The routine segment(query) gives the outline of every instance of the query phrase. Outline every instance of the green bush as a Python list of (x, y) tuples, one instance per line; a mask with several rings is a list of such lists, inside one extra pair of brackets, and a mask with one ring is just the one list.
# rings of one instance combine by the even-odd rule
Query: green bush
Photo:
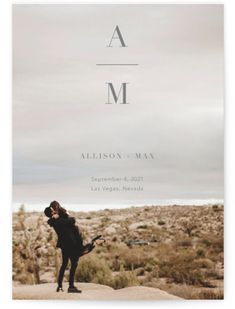
[(157, 259), (152, 251), (151, 253), (151, 249), (146, 247), (135, 247), (131, 248), (127, 248), (121, 251), (119, 255), (119, 259), (123, 261), (124, 266), (125, 270), (132, 270), (136, 269), (140, 267), (144, 267), (148, 264), (155, 265), (157, 260)]
[(112, 286), (113, 282), (112, 275), (112, 273), (106, 261), (94, 255), (90, 255), (83, 258), (79, 261), (78, 267), (75, 276), (76, 280), (80, 282), (89, 282), (107, 285)]
[(185, 251), (181, 251), (180, 254), (174, 254), (170, 255), (166, 260), (160, 261), (159, 268), (159, 277), (167, 277), (172, 282), (185, 284), (192, 285), (202, 285), (203, 287), (205, 277), (204, 272), (196, 265), (194, 261), (195, 255), (191, 252)]
[(120, 289), (126, 287), (139, 285), (139, 281), (137, 277), (133, 271), (125, 271), (122, 269), (119, 274), (115, 276), (113, 283), (113, 288), (116, 289)]
[(104, 259), (100, 259), (98, 256), (91, 256), (84, 258), (79, 261), (78, 268), (76, 272), (75, 279), (80, 282), (87, 282), (100, 284), (107, 285), (114, 288), (114, 289), (118, 289), (130, 286), (139, 285), (139, 281), (134, 271), (125, 271), (122, 265), (121, 270), (114, 278), (111, 271), (108, 265)]

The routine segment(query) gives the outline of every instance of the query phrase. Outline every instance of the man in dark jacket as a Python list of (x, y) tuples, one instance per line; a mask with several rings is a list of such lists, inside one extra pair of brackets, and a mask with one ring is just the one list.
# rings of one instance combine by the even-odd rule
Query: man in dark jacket
[(74, 277), (80, 255), (81, 256), (91, 251), (95, 247), (93, 243), (83, 246), (82, 238), (78, 228), (75, 224), (75, 218), (71, 217), (66, 212), (63, 216), (59, 216), (57, 212), (50, 207), (48, 207), (44, 210), (45, 216), (49, 217), (48, 224), (53, 227), (58, 236), (57, 247), (61, 248), (62, 254), (62, 264), (59, 272), (57, 292), (63, 291), (62, 284), (64, 273), (70, 259), (71, 265), (69, 279), (69, 284), (68, 293), (81, 293), (81, 290), (78, 290), (74, 285)]

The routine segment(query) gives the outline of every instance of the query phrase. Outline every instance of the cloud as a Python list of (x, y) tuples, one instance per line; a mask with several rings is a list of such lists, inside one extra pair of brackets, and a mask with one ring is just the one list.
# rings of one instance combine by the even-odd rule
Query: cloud
[[(50, 199), (52, 193), (75, 202), (104, 201), (123, 201), (132, 199), (136, 202), (165, 198), (223, 198), (223, 5), (60, 5), (29, 5), (21, 4), (13, 6), (13, 133), (14, 159), (14, 201), (39, 201)], [(102, 193), (92, 195), (89, 190), (90, 186), (90, 177), (95, 175), (128, 176), (145, 176), (144, 193), (123, 193), (112, 194)], [(81, 159), (81, 153), (118, 152), (125, 154), (139, 152), (153, 152), (156, 158), (152, 161), (121, 160), (95, 160), (85, 161)], [(112, 81), (117, 88), (123, 80), (129, 82), (127, 92), (129, 104), (125, 106), (121, 105), (107, 105), (107, 81)], [(118, 24), (128, 48), (106, 48), (116, 24)], [(139, 63), (134, 67), (98, 67), (96, 63), (121, 62)]]

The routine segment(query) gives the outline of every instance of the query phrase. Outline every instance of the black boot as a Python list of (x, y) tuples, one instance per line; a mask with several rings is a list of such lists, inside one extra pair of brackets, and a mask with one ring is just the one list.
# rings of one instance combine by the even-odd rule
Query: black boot
[(105, 243), (105, 239), (101, 237), (103, 236), (101, 235), (100, 235), (96, 236), (96, 237), (92, 239), (91, 243), (89, 243), (85, 245), (83, 245), (80, 254), (79, 252), (79, 257), (80, 257), (91, 252), (95, 247), (95, 244), (96, 240), (103, 240)]
[(84, 246), (83, 245), (83, 249), (81, 255), (81, 256), (87, 254), (92, 251), (95, 247), (96, 246), (92, 243), (90, 243), (88, 244)]
[(96, 237), (92, 239), (91, 243), (93, 243), (97, 240), (99, 239), (104, 240), (102, 237), (102, 235), (100, 235), (96, 236)]
[(58, 286), (56, 290), (56, 292), (63, 292), (65, 290), (63, 290), (62, 286)]
[(96, 237), (92, 239), (91, 243), (94, 244), (96, 244), (96, 241), (99, 240), (103, 241), (104, 244), (105, 240), (102, 236), (103, 235), (99, 235), (97, 236)]
[(78, 289), (74, 286), (72, 286), (68, 288), (68, 293), (81, 293), (82, 291)]

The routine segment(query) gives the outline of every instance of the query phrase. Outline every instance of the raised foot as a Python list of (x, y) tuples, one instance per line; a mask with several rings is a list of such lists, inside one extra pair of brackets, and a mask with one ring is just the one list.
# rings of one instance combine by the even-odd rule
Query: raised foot
[(102, 235), (99, 235), (97, 236), (94, 238), (93, 238), (91, 242), (92, 244), (96, 242), (96, 241), (100, 241), (98, 242), (99, 244), (101, 240), (101, 243), (106, 241), (104, 240), (106, 239), (102, 238)]

